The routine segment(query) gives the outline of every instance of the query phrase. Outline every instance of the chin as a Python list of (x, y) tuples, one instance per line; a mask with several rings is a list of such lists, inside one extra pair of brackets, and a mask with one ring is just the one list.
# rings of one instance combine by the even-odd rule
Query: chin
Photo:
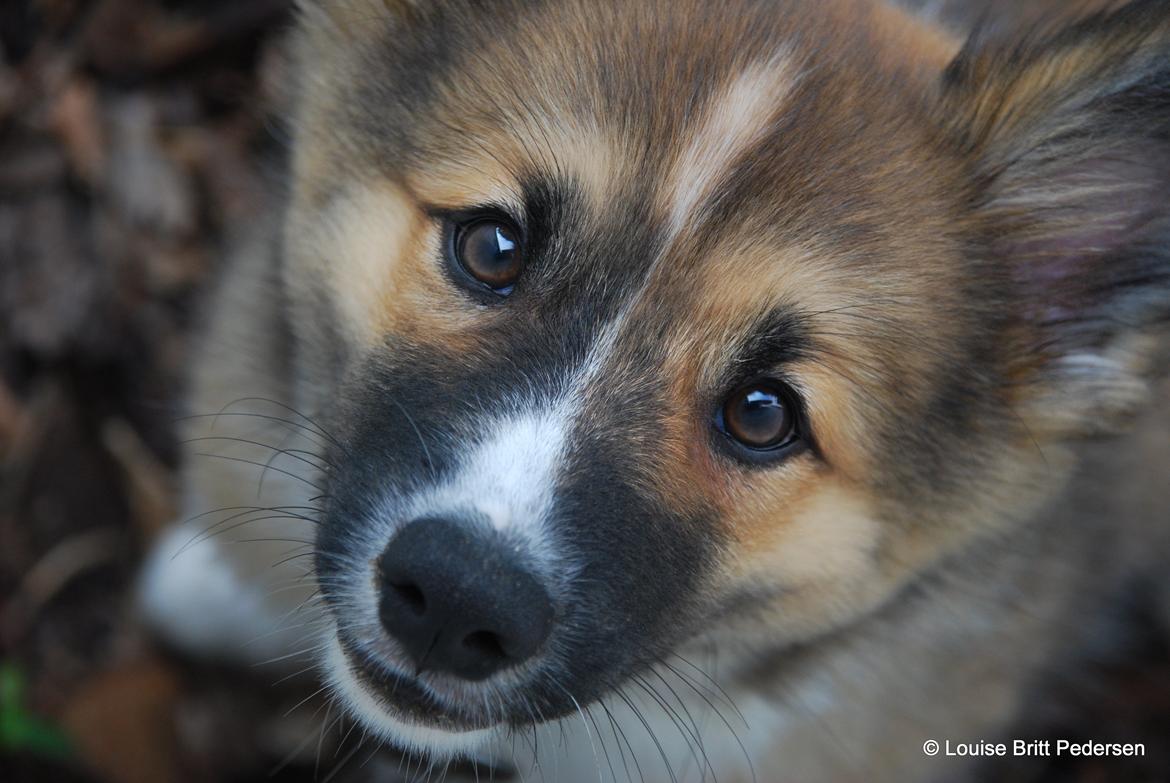
[[(507, 731), (500, 725), (472, 725), (444, 714), (432, 695), (430, 704), (421, 708), (397, 702), (393, 694), (378, 693), (370, 686), (378, 674), (373, 672), (373, 661), (363, 661), (357, 654), (347, 651), (337, 633), (331, 631), (321, 663), (322, 670), (328, 684), (351, 715), (383, 741), (403, 751), (432, 761), (463, 760), (476, 760), (492, 742)], [(406, 674), (395, 674), (387, 671), (381, 675), (384, 681), (397, 677), (415, 693), (425, 690)]]

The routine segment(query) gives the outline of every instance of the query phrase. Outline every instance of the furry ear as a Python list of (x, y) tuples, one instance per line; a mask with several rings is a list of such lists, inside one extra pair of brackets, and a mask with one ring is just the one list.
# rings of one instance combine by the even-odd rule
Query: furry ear
[(429, 4), (424, 0), (295, 0), (295, 4), (302, 26), (318, 36), (328, 38), (333, 45), (357, 42), (376, 32), (410, 23)]
[(1033, 426), (1060, 437), (1116, 429), (1148, 396), (1148, 381), (1161, 361), (1159, 343), (1170, 317), (1170, 1), (1136, 0), (1115, 13), (1094, 16), (1058, 32), (1033, 33), (1012, 44), (984, 47), (972, 40), (948, 68), (943, 79), (943, 100), (950, 137), (974, 172), (969, 210), (975, 234), (997, 271), (1005, 269), (1017, 325), (1011, 351), (1012, 377), (1022, 382), (1022, 404)]

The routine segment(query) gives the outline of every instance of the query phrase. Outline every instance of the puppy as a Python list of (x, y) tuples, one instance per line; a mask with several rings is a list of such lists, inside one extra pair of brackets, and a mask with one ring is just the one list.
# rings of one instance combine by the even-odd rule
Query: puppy
[(700, 2), (696, 0), (324, 0), (302, 8), (298, 45), (300, 76), (287, 205), (270, 234), (236, 254), (215, 295), (193, 380), (184, 519), (149, 562), (142, 589), (148, 616), (170, 640), (200, 655), (316, 661), (335, 698), (372, 734), (437, 763), (459, 756), (547, 780), (908, 781), (963, 779), (971, 759), (923, 753), (924, 741), (994, 741), (1043, 673), (1074, 659), (1123, 588), (1157, 588), (1167, 551), (1170, 418), (1160, 408), (1170, 287), (1170, 3), (1139, 0), (1118, 11), (995, 40), (956, 41), (899, 9), (861, 0)]

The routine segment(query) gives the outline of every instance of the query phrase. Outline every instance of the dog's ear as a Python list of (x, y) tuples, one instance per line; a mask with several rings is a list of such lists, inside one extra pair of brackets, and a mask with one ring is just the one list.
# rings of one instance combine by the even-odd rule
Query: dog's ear
[(435, 4), (429, 0), (295, 0), (295, 5), (303, 28), (334, 45), (357, 42), (374, 33), (410, 25), (417, 15)]
[(1170, 1), (1139, 0), (1112, 14), (1094, 16), (1058, 33), (1035, 33), (1010, 45), (984, 46), (970, 41), (944, 74), (942, 94), (948, 140), (970, 164), (972, 176), (966, 215), (991, 274), (1003, 275), (1015, 318), (1010, 345), (1003, 346), (1031, 424), (1050, 435), (1070, 436), (1117, 428), (1148, 396), (1148, 382), (1159, 361), (1159, 340), (1170, 317)]

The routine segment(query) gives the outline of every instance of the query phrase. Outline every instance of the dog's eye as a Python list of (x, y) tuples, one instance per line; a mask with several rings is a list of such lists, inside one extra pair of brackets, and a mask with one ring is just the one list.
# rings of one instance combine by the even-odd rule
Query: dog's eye
[(484, 218), (466, 224), (457, 228), (454, 238), (453, 247), (456, 261), (469, 275), (498, 294), (507, 295), (519, 278), (523, 268), (523, 256), (518, 232), (511, 224), (496, 218)]
[(724, 433), (744, 447), (754, 451), (770, 451), (779, 449), (793, 442), (797, 436), (797, 413), (792, 392), (779, 382), (771, 381), (758, 381), (738, 388), (727, 397), (716, 417), (718, 426)]

